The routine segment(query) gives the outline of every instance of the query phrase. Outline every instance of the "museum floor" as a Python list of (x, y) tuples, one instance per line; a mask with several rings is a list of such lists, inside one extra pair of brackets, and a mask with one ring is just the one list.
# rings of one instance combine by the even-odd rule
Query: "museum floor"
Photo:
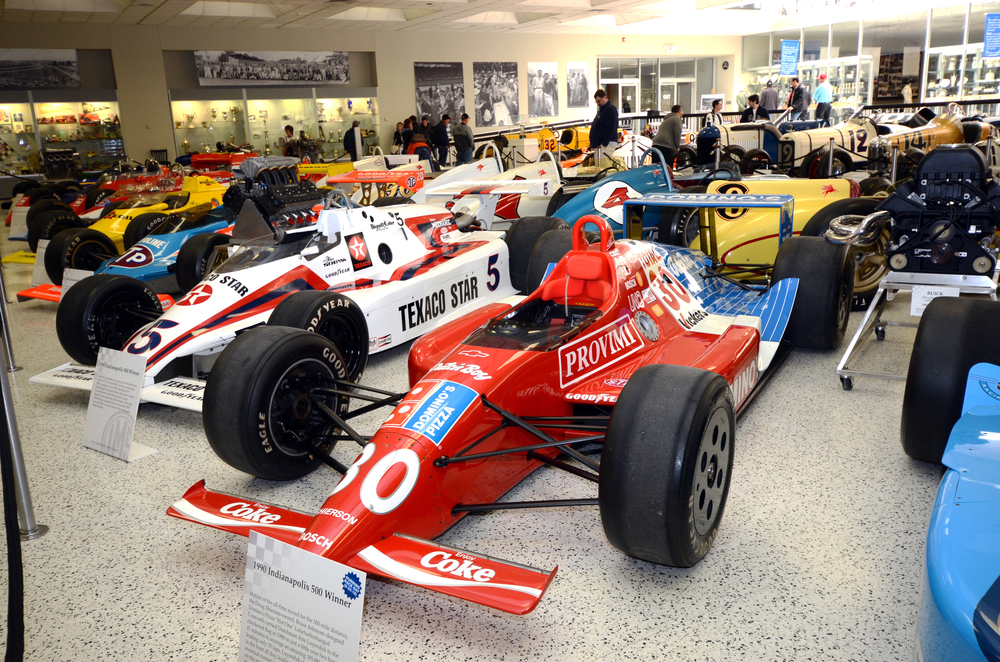
[[(907, 459), (898, 441), (903, 383), (859, 378), (852, 393), (843, 391), (833, 371), (840, 353), (796, 351), (738, 425), (734, 473), (727, 508), (715, 546), (698, 566), (682, 571), (633, 560), (617, 552), (604, 539), (597, 508), (511, 511), (466, 518), (441, 538), (447, 544), (560, 572), (535, 612), (514, 617), (403, 584), (369, 578), (360, 651), (361, 660), (677, 660), (692, 661), (845, 660), (911, 661), (926, 526), (941, 468)], [(45, 537), (24, 544), (27, 660), (39, 662), (109, 660), (236, 660), (247, 539), (168, 518), (164, 510), (202, 477), (214, 489), (311, 512), (317, 509), (339, 478), (326, 468), (291, 484), (270, 483), (240, 474), (215, 457), (204, 438), (199, 414), (142, 404), (134, 438), (160, 452), (130, 465), (81, 447), (88, 393), (28, 385), (29, 377), (67, 360), (55, 336), (55, 303), (11, 303), (14, 350), (22, 370), (16, 373), (17, 412), (37, 518), (51, 529)], [(597, 496), (594, 485), (546, 467), (507, 495), (510, 500)], [(870, 367), (905, 372), (913, 331), (892, 328), (886, 341), (865, 354)], [(406, 347), (373, 357), (365, 378), (377, 386), (406, 389)], [(30, 281), (30, 265), (3, 265), (10, 299)], [(367, 417), (362, 433), (376, 430), (378, 414)], [(889, 316), (907, 315), (905, 295)], [(2, 254), (20, 249), (3, 234)], [(349, 463), (355, 448), (343, 447), (336, 455)]]

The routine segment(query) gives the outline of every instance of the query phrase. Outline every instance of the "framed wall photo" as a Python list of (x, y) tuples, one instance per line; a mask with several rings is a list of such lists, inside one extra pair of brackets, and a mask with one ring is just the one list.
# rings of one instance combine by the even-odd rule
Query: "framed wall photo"
[(566, 79), (567, 95), (567, 108), (589, 108), (591, 101), (591, 91), (589, 83), (589, 64), (586, 62), (568, 62)]
[(555, 116), (559, 114), (559, 85), (558, 66), (556, 62), (531, 62), (527, 63), (528, 71), (528, 114), (532, 117), (540, 117)]
[(76, 50), (70, 49), (0, 49), (0, 89), (26, 89), (80, 87), (80, 80)]
[(456, 123), (466, 110), (463, 62), (414, 62), (415, 95), (418, 121), (425, 116), (429, 117), (429, 124), (433, 126), (440, 122), (440, 118), (447, 113)]
[(258, 86), (316, 84), (345, 84), (350, 82), (348, 52), (247, 51), (194, 51), (199, 84), (203, 86)]
[(476, 126), (509, 126), (516, 123), (520, 114), (518, 84), (518, 66), (516, 62), (473, 62), (475, 92)]

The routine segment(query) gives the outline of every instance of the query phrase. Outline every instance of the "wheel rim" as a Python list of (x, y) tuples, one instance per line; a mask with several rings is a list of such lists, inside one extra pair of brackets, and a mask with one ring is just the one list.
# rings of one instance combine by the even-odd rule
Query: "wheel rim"
[(693, 208), (685, 211), (679, 222), (679, 231), (678, 235), (682, 242), (682, 247), (690, 247), (700, 235), (700, 213), (698, 208)]
[(321, 335), (331, 340), (341, 353), (345, 361), (348, 374), (353, 381), (360, 376), (363, 348), (368, 342), (368, 338), (362, 338), (357, 326), (343, 315), (333, 315), (316, 330)]
[(890, 231), (885, 229), (875, 244), (869, 247), (857, 249), (854, 282), (854, 294), (862, 294), (874, 289), (889, 271), (886, 259), (886, 252), (890, 239)]
[(67, 264), (70, 268), (91, 271), (95, 271), (101, 264), (112, 256), (108, 255), (106, 251), (106, 247), (100, 242), (95, 240), (85, 240), (75, 247), (68, 257)]
[(724, 407), (718, 407), (713, 412), (704, 428), (697, 455), (691, 499), (695, 528), (699, 536), (706, 536), (712, 529), (720, 514), (732, 456), (732, 430), (729, 418)]
[(852, 303), (852, 295), (854, 276), (849, 269), (845, 269), (840, 285), (837, 306), (838, 333), (843, 334), (846, 329), (849, 319)]
[(300, 360), (288, 367), (277, 380), (268, 403), (268, 429), (272, 443), (284, 454), (293, 457), (303, 457), (319, 449), (328, 452), (336, 444), (335, 439), (314, 449), (309, 440), (331, 435), (334, 427), (329, 418), (318, 405), (319, 403), (335, 412), (340, 412), (342, 396), (316, 393), (314, 389), (334, 387), (335, 377), (327, 364), (312, 358)]
[(768, 169), (770, 165), (770, 158), (766, 155), (757, 154), (748, 160), (745, 170), (745, 174), (753, 174), (759, 169)]
[(162, 312), (153, 306), (148, 298), (135, 292), (121, 292), (111, 296), (97, 314), (95, 321), (96, 345), (121, 350), (136, 331)]

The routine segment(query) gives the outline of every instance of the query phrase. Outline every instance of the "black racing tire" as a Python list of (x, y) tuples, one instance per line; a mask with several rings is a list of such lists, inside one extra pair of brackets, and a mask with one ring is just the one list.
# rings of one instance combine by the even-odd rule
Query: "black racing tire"
[(148, 322), (150, 316), (162, 314), (162, 306), (158, 298), (143, 282), (127, 276), (106, 274), (98, 274), (84, 279), (68, 290), (57, 308), (56, 323), (57, 336), (64, 350), (75, 362), (86, 365), (95, 365), (100, 347), (108, 347), (115, 350), (121, 350), (132, 335)]
[(532, 250), (528, 264), (525, 290), (525, 294), (532, 294), (541, 284), (549, 264), (559, 262), (572, 248), (572, 232), (557, 229), (546, 232), (539, 237)]
[(192, 236), (186, 240), (178, 252), (177, 259), (175, 265), (176, 269), (175, 273), (180, 291), (187, 292), (207, 276), (211, 269), (216, 247), (229, 244), (230, 236), (218, 233), (205, 233)]
[(609, 422), (601, 460), (598, 501), (604, 533), (613, 546), (629, 556), (654, 563), (678, 567), (692, 567), (705, 556), (717, 535), (729, 490), (734, 454), (735, 418), (731, 392), (725, 379), (715, 372), (683, 366), (660, 364), (642, 367), (632, 375), (618, 399)]
[(103, 207), (101, 209), (99, 216), (100, 220), (104, 218), (114, 211), (121, 207), (126, 201), (125, 199), (109, 202)]
[(68, 191), (80, 191), (81, 189), (79, 183), (75, 180), (62, 180), (56, 182), (56, 186), (62, 187)]
[(881, 192), (886, 191), (892, 184), (887, 178), (879, 176), (872, 176), (863, 180), (859, 185), (861, 197), (869, 197)]
[(124, 248), (128, 249), (140, 241), (161, 224), (169, 219), (170, 215), (160, 212), (149, 212), (138, 215), (129, 222), (123, 234), (123, 240)]
[(774, 282), (793, 277), (800, 279), (794, 305), (784, 336), (797, 347), (815, 349), (835, 349), (841, 344), (848, 324), (853, 291), (854, 275), (853, 265), (847, 246), (833, 244), (821, 237), (799, 236), (783, 241), (776, 257), (772, 278)]
[[(883, 277), (889, 273), (885, 251), (890, 234), (887, 227), (876, 244), (865, 248), (851, 248), (851, 258), (854, 262), (854, 282), (852, 300), (852, 310), (866, 310), (877, 292), (879, 283)], [(866, 197), (842, 199), (832, 202), (816, 212), (803, 228), (800, 236), (823, 237), (833, 219), (843, 215), (855, 215), (866, 216), (873, 213), (882, 199)]]
[(909, 365), (902, 407), (901, 439), (904, 450), (912, 459), (939, 464), (953, 426), (961, 416), (968, 374), (973, 365), (982, 362), (1000, 364), (1000, 304), (986, 299), (939, 297), (932, 300), (923, 312), (918, 328)]
[(746, 150), (742, 147), (738, 145), (728, 145), (723, 148), (722, 159), (728, 161), (737, 163), (741, 163), (746, 154)]
[(33, 205), (39, 200), (47, 198), (57, 199), (66, 192), (64, 188), (51, 185), (46, 185), (34, 189), (29, 192), (29, 205)]
[(12, 189), (12, 197), (21, 194), (27, 194), (32, 190), (40, 187), (42, 185), (38, 182), (33, 180), (23, 180), (14, 185)]
[(915, 147), (911, 147), (902, 152), (897, 163), (897, 181), (907, 178), (912, 177), (918, 165), (927, 153), (923, 150)]
[[(325, 420), (323, 412), (312, 404), (316, 398), (340, 416), (347, 414), (350, 399), (342, 395), (307, 395), (312, 386), (333, 385), (333, 379), (347, 379), (346, 366), (336, 346), (321, 335), (287, 327), (264, 326), (248, 330), (238, 335), (220, 355), (208, 377), (203, 400), (203, 424), (208, 441), (218, 457), (234, 468), (254, 476), (268, 480), (292, 480), (306, 475), (322, 464), (316, 453), (329, 453), (337, 441), (330, 439), (315, 448), (296, 436), (322, 425)], [(331, 437), (339, 432), (332, 426), (320, 429), (324, 436)]]
[(769, 154), (763, 149), (755, 148), (750, 150), (741, 158), (740, 163), (741, 172), (745, 175), (751, 175), (760, 169), (770, 169), (772, 166), (772, 160)]
[(545, 216), (550, 217), (554, 217), (557, 211), (567, 200), (564, 191), (564, 187), (560, 186), (551, 196), (546, 209)]
[[(812, 179), (824, 179), (828, 177), (829, 151), (825, 148), (820, 148), (805, 156), (799, 170), (798, 177)], [(833, 153), (835, 178), (838, 172), (841, 174), (850, 172), (854, 170), (853, 160), (849, 152), (839, 147), (835, 147)], [(839, 169), (836, 164), (840, 164)]]
[(369, 331), (364, 312), (354, 300), (343, 294), (325, 291), (299, 291), (291, 294), (283, 299), (271, 314), (267, 324), (271, 326), (287, 326), (322, 335), (336, 345), (346, 365), (349, 381), (358, 384), (366, 368), (369, 356)]
[(509, 268), (512, 286), (521, 294), (528, 294), (534, 289), (528, 290), (529, 272), (532, 256), (538, 241), (546, 233), (552, 231), (568, 232), (570, 228), (569, 224), (563, 219), (544, 216), (546, 217), (525, 217), (515, 220), (505, 235), (504, 240), (508, 248)]
[(678, 170), (694, 165), (697, 161), (697, 151), (691, 147), (685, 145), (680, 147), (677, 151), (674, 162), (673, 169)]
[(28, 243), (31, 251), (36, 253), (39, 240), (45, 239), (50, 241), (58, 234), (66, 230), (86, 227), (86, 223), (70, 210), (56, 207), (40, 214), (28, 225)]
[[(661, 217), (658, 228), (658, 243), (686, 247), (690, 245), (698, 235), (699, 231), (698, 227), (700, 215), (698, 208), (665, 207), (661, 213)], [(699, 185), (683, 189), (683, 193), (707, 193), (707, 186)], [(694, 225), (690, 222), (694, 220)]]
[(44, 198), (29, 207), (25, 216), (26, 225), (30, 226), (33, 220), (43, 213), (51, 210), (58, 209), (72, 211), (69, 205), (55, 198)]
[(371, 203), (371, 206), (377, 208), (407, 204), (416, 204), (414, 200), (405, 196), (387, 196), (385, 197), (379, 197)]
[(85, 190), (85, 211), (89, 210), (104, 200), (116, 194), (115, 189), (102, 188), (98, 185), (92, 185)]
[(94, 271), (110, 257), (118, 257), (116, 245), (107, 235), (88, 228), (73, 228), (58, 233), (50, 242), (46, 248), (44, 259), (45, 271), (54, 284), (61, 285), (64, 269), (69, 268)]

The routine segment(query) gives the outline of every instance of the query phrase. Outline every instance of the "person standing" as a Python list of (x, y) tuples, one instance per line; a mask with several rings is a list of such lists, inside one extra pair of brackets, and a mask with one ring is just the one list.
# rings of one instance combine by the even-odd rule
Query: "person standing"
[(907, 78), (901, 92), (903, 99), (903, 104), (912, 104), (913, 100), (913, 95), (912, 80)]
[(740, 123), (747, 123), (765, 119), (770, 119), (769, 113), (766, 109), (759, 105), (759, 97), (756, 93), (748, 97), (748, 106), (743, 112), (740, 119)]
[(412, 125), (412, 118), (406, 118), (403, 123), (401, 132), (402, 142), (402, 154), (406, 153), (413, 136)]
[(433, 128), (432, 135), (433, 144), (436, 150), (438, 163), (443, 166), (447, 160), (449, 148), (449, 141), (448, 126), (451, 120), (449, 114), (444, 114), (438, 124)]
[(741, 87), (739, 93), (737, 94), (736, 101), (737, 109), (741, 112), (745, 111), (748, 107), (748, 98), (745, 87)]
[(768, 80), (765, 87), (760, 96), (762, 107), (769, 112), (774, 111), (778, 109), (779, 99), (777, 90), (773, 86), (772, 81)]
[(661, 151), (667, 164), (673, 166), (674, 160), (681, 144), (683, 108), (678, 104), (671, 107), (671, 112), (662, 121), (658, 130), (652, 141), (653, 146)]
[(352, 124), (352, 126), (345, 135), (343, 141), (345, 152), (349, 153), (352, 161), (358, 161), (358, 148), (355, 129), (360, 126), (360, 122), (356, 120)]
[(816, 119), (820, 121), (822, 126), (830, 126), (830, 116), (832, 105), (832, 87), (827, 79), (827, 74), (823, 73), (818, 76), (820, 82), (812, 96), (817, 104), (815, 113)]
[(723, 101), (720, 99), (715, 99), (712, 103), (711, 112), (706, 117), (705, 122), (706, 126), (712, 125), (717, 126), (723, 124), (721, 113), (723, 105)]
[(460, 165), (472, 162), (474, 147), (474, 135), (472, 130), (468, 123), (469, 115), (464, 113), (461, 116), (460, 123), (453, 130), (453, 134), (457, 155), (457, 163)]
[(393, 142), (392, 149), (393, 153), (402, 153), (404, 149), (404, 140), (403, 136), (404, 126), (403, 122), (397, 122), (396, 129), (393, 135)]
[(793, 77), (790, 84), (792, 89), (789, 96), (788, 106), (791, 110), (789, 117), (790, 121), (796, 121), (806, 109), (804, 96), (805, 90), (801, 86), (797, 77)]
[(590, 130), (590, 146), (593, 151), (610, 157), (618, 145), (618, 110), (610, 101), (603, 89), (598, 89), (594, 94), (595, 103), (599, 106)]

